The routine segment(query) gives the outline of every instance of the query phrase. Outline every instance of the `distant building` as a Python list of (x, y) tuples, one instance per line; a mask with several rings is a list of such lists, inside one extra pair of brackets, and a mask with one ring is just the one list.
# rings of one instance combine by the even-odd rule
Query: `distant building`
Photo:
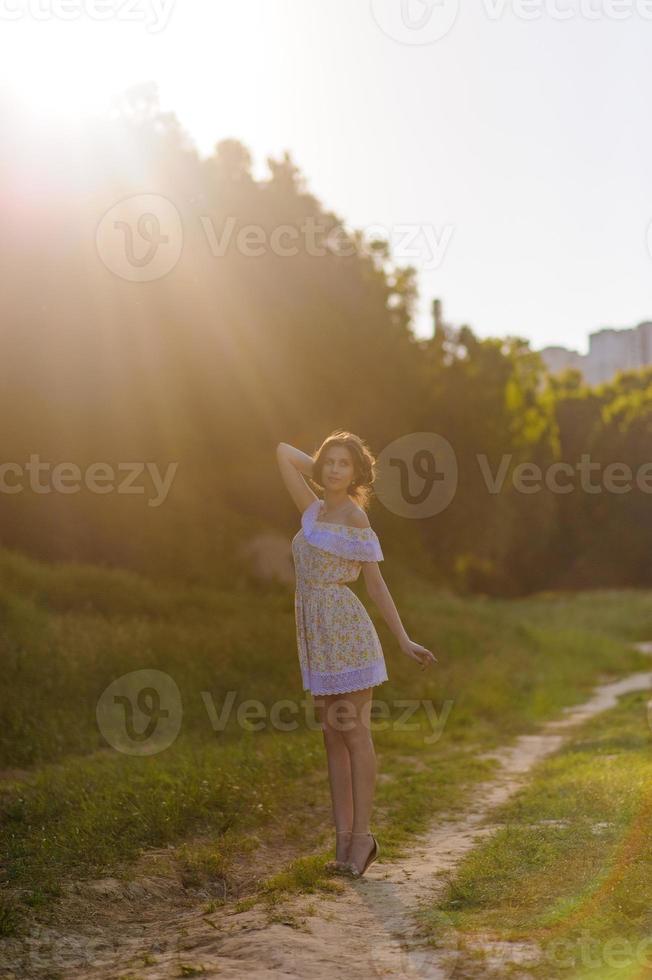
[[(579, 370), (588, 384), (595, 385), (612, 380), (617, 371), (643, 368), (652, 365), (652, 321), (645, 321), (635, 327), (622, 329), (604, 328), (589, 334), (589, 351), (585, 355), (562, 346), (548, 346), (539, 351), (550, 374), (559, 374), (569, 367)], [(443, 314), (443, 305), (441, 299), (433, 299), (432, 310), (434, 337), (446, 331), (447, 326)]]
[(544, 361), (550, 373), (555, 374), (560, 373), (568, 368), (575, 368), (583, 372), (584, 368), (585, 356), (576, 351), (559, 346), (549, 346), (540, 351)]
[(558, 346), (549, 346), (539, 351), (550, 373), (556, 374), (568, 368), (576, 368), (580, 370), (587, 383), (592, 385), (610, 381), (619, 370), (637, 369), (652, 365), (652, 322), (646, 321), (633, 328), (622, 329), (604, 328), (589, 335), (589, 350), (586, 355)]

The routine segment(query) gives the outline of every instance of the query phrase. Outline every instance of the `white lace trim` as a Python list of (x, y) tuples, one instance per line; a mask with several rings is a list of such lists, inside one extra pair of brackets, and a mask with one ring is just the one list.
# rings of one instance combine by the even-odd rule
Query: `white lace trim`
[(309, 690), (314, 694), (332, 694), (345, 693), (363, 689), (381, 684), (388, 680), (387, 670), (384, 658), (361, 667), (330, 673), (319, 672), (306, 667), (302, 671), (303, 690)]
[(371, 527), (358, 528), (353, 526), (333, 524), (329, 526), (316, 520), (321, 501), (317, 499), (302, 513), (301, 520), (304, 537), (312, 545), (337, 556), (356, 561), (382, 561), (384, 558), (378, 537)]

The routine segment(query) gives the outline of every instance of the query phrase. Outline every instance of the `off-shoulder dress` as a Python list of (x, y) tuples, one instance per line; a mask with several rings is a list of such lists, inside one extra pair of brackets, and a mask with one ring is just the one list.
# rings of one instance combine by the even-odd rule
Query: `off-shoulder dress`
[(346, 584), (358, 579), (363, 561), (384, 561), (378, 537), (371, 527), (360, 528), (317, 520), (322, 508), (322, 500), (316, 499), (301, 515), (301, 528), (292, 540), (292, 552), (296, 574), (295, 609), (297, 643), (303, 688), (315, 694), (338, 694), (379, 685), (388, 679), (382, 647), (374, 626), (363, 604)]

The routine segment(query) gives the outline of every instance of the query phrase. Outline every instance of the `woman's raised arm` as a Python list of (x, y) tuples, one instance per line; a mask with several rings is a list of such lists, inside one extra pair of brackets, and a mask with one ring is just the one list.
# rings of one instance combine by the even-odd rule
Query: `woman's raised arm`
[(313, 462), (312, 457), (298, 449), (286, 443), (281, 442), (277, 446), (276, 452), (278, 464), (282, 478), (287, 489), (299, 510), (302, 514), (318, 497), (305, 481), (304, 476), (313, 477)]

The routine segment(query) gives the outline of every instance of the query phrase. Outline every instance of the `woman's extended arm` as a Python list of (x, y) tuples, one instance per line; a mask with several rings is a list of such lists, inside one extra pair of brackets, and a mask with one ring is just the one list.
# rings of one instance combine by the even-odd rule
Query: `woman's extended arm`
[(276, 450), (278, 465), (285, 485), (301, 513), (318, 498), (306, 482), (302, 475), (312, 477), (313, 471), (313, 461), (312, 457), (298, 449), (286, 443), (280, 442)]
[(437, 660), (431, 651), (410, 639), (401, 621), (398, 611), (382, 575), (377, 562), (364, 562), (362, 567), (366, 587), (370, 597), (378, 608), (389, 628), (398, 640), (401, 650), (425, 668)]

